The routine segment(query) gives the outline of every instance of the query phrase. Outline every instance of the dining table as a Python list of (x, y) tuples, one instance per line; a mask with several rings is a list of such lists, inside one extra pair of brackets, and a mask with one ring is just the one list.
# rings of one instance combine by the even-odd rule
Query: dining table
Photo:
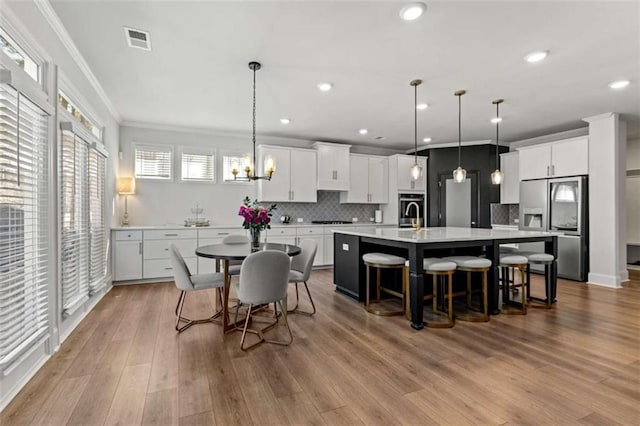
[(259, 251), (274, 250), (282, 251), (291, 257), (299, 254), (302, 250), (298, 246), (280, 243), (267, 243), (260, 243), (258, 247), (253, 247), (251, 243), (225, 243), (215, 244), (197, 247), (195, 251), (197, 256), (216, 260), (216, 272), (220, 272), (220, 261), (223, 265), (224, 279), (224, 287), (222, 300), (223, 308), (222, 314), (223, 318), (223, 329), (225, 333), (234, 329), (236, 324), (230, 322), (228, 313), (229, 307), (229, 295), (231, 279), (230, 266), (230, 261), (242, 261), (251, 254)]

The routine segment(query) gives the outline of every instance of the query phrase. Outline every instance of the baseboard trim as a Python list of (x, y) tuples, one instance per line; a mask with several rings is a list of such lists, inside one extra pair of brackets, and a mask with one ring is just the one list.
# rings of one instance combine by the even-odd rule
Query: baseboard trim
[(588, 273), (588, 279), (587, 283), (590, 284), (597, 285), (605, 287), (614, 288), (622, 288), (622, 280), (620, 276), (614, 275), (609, 275), (593, 273)]

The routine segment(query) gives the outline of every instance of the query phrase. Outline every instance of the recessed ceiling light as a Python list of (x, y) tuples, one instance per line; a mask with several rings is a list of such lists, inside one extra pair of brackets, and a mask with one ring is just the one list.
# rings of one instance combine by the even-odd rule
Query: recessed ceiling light
[(629, 85), (630, 83), (630, 81), (626, 80), (618, 80), (620, 81), (615, 81), (610, 83), (609, 86), (612, 89), (620, 89), (625, 87)]
[(533, 52), (525, 56), (525, 60), (530, 63), (533, 63), (538, 62), (546, 58), (549, 52), (545, 51), (536, 51), (538, 52)]
[(500, 123), (502, 120), (502, 118), (500, 117), (495, 117), (490, 120), (492, 124)]
[(324, 92), (330, 91), (332, 89), (333, 85), (332, 83), (324, 82), (317, 84), (318, 89)]
[(424, 110), (428, 108), (428, 104), (426, 103), (421, 103), (416, 105), (416, 109), (420, 110)]
[(368, 130), (363, 128), (364, 129), (360, 129), (359, 131), (359, 134), (364, 135), (366, 135), (368, 132)]
[(432, 139), (429, 137), (425, 137), (424, 139), (423, 137), (423, 142), (427, 142), (425, 143), (431, 142)]
[(291, 120), (287, 118), (281, 118), (280, 120), (281, 124), (286, 125), (291, 123)]
[(426, 9), (427, 5), (421, 2), (411, 3), (403, 7), (400, 12), (400, 16), (403, 20), (408, 21), (412, 21), (418, 19), (423, 14)]

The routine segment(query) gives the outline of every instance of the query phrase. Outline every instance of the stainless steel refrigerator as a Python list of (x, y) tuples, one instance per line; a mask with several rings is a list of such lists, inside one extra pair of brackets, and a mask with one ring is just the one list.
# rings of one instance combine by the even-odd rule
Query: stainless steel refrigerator
[[(520, 182), (519, 228), (525, 230), (551, 231), (560, 233), (558, 240), (558, 276), (573, 280), (586, 281), (588, 270), (588, 223), (587, 176), (582, 176), (572, 177), (524, 181)], [(519, 245), (521, 250), (543, 251), (544, 247), (539, 243), (528, 243)], [(543, 272), (540, 268), (532, 266), (531, 271)]]

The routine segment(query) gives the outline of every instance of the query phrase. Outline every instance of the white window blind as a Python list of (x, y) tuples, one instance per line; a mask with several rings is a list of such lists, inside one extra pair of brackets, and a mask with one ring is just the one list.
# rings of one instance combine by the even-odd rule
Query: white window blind
[(48, 245), (47, 241), (48, 219), (48, 145), (47, 141), (48, 125), (48, 114), (8, 84), (2, 83), (0, 87), (0, 369), (4, 369), (19, 358), (19, 356), (48, 333)]
[(106, 286), (107, 261), (107, 256), (108, 252), (105, 223), (106, 219), (104, 206), (105, 202), (105, 189), (106, 157), (95, 149), (91, 149), (89, 153), (89, 199), (90, 207), (89, 211), (90, 215), (89, 219), (90, 231), (90, 277), (89, 286), (90, 294), (94, 294)]
[(215, 158), (213, 154), (192, 153), (184, 152), (182, 154), (181, 168), (182, 180), (185, 181), (202, 181), (215, 182), (215, 169), (214, 171)]
[(247, 166), (251, 166), (251, 160), (248, 155), (241, 156), (239, 155), (223, 155), (223, 181), (234, 181), (234, 177), (232, 171), (234, 169), (238, 170), (238, 177), (246, 177), (246, 173), (245, 170)]
[(141, 146), (135, 147), (135, 177), (145, 179), (172, 180), (172, 151), (171, 147), (163, 147)]
[(88, 146), (86, 142), (71, 131), (69, 126), (64, 126), (63, 122), (61, 130), (59, 171), (60, 175), (61, 239), (60, 263), (61, 267), (61, 291), (63, 315), (67, 316), (73, 314), (78, 307), (89, 298), (89, 239), (90, 231), (89, 227), (88, 152)]

